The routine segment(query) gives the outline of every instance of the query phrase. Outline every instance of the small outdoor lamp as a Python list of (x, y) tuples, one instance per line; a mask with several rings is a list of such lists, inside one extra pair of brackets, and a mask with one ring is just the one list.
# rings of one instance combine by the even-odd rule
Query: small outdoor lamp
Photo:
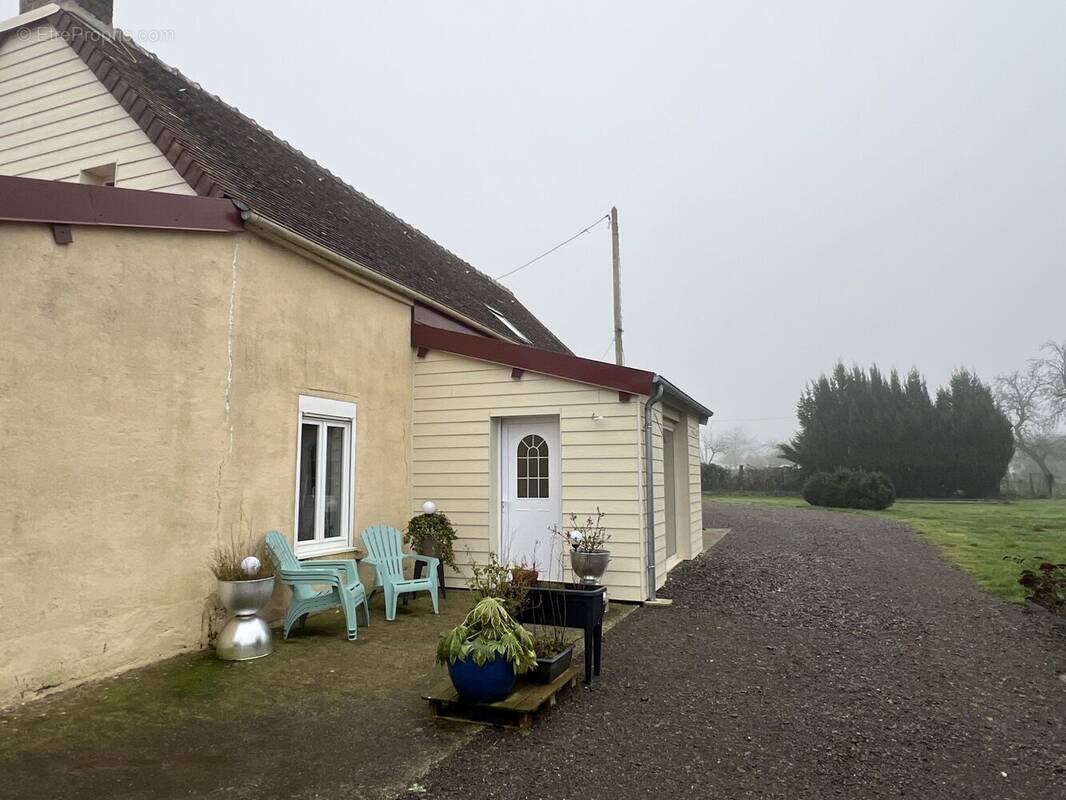
[(426, 515), (432, 515), (436, 513), (437, 509), (436, 503), (428, 499), (422, 506), (423, 512)]

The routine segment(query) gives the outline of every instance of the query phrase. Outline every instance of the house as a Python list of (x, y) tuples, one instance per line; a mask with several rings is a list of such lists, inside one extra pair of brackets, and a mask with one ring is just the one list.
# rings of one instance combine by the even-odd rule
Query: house
[(107, 0), (52, 4), (23, 0), (20, 15), (0, 25), (0, 331), (0, 385), (2, 582), (0, 594), (0, 705), (204, 645), (215, 613), (207, 561), (212, 547), (236, 532), (289, 531), (301, 559), (353, 551), (363, 527), (382, 520), (400, 526), (428, 500), (435, 501), (461, 533), (457, 549), (464, 567), (493, 553), (545, 562), (550, 525), (563, 525), (565, 515), (606, 511), (613, 558), (606, 579), (612, 599), (642, 601), (661, 585), (670, 567), (701, 550), (698, 428), (711, 412), (656, 373), (577, 357), (509, 291), (113, 30)]

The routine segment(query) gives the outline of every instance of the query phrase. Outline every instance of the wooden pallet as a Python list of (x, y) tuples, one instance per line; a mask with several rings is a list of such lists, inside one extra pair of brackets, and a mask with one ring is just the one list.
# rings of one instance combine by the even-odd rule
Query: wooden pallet
[(460, 698), (449, 679), (445, 679), (431, 692), (423, 697), (429, 704), (434, 717), (458, 721), (497, 725), (508, 727), (525, 728), (531, 724), (534, 716), (544, 709), (554, 707), (561, 691), (575, 687), (582, 673), (582, 667), (576, 665), (570, 667), (551, 683), (546, 685), (520, 682), (510, 696), (503, 700), (490, 704), (471, 703)]

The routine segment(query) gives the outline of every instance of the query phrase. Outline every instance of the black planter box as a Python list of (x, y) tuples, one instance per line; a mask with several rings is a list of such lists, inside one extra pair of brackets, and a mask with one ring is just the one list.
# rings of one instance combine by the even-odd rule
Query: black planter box
[(602, 644), (602, 623), (605, 611), (606, 587), (583, 584), (542, 581), (529, 588), (525, 602), (517, 614), (519, 622), (582, 629), (584, 633), (585, 683), (590, 685), (593, 674), (599, 675), (601, 670)]
[(570, 667), (574, 648), (572, 644), (563, 651), (550, 658), (538, 658), (537, 667), (526, 674), (528, 682), (536, 684), (549, 684)]

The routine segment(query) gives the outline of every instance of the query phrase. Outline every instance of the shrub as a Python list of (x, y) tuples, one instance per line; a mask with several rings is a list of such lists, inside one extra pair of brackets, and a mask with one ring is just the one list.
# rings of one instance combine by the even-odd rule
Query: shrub
[(803, 497), (811, 505), (826, 507), (849, 508), (872, 510), (882, 510), (892, 505), (896, 496), (893, 484), (883, 473), (839, 468), (831, 473), (819, 472), (810, 477), (803, 488)]
[(1054, 613), (1066, 616), (1066, 563), (1052, 563), (1041, 557), (1023, 558), (1012, 556), (1005, 556), (1006, 559), (1014, 561), (1023, 567), (1017, 582), (1024, 588), (1026, 599), (1039, 605)]
[(810, 477), (805, 483), (802, 490), (802, 494), (805, 501), (812, 505), (825, 505), (825, 497), (829, 481), (829, 473), (823, 472), (817, 472)]

